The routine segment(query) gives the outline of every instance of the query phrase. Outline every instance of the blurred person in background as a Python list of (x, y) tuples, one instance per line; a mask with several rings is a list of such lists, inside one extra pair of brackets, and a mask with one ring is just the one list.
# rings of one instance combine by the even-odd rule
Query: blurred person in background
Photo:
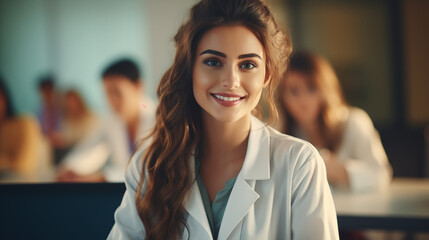
[(39, 79), (38, 87), (42, 102), (42, 106), (37, 115), (40, 125), (42, 132), (49, 144), (52, 149), (52, 155), (54, 164), (58, 164), (64, 156), (68, 149), (64, 149), (58, 142), (57, 138), (57, 134), (60, 130), (62, 119), (61, 108), (58, 93), (55, 86), (55, 81), (54, 76), (48, 75)]
[(112, 113), (102, 119), (101, 123), (91, 135), (80, 142), (66, 158), (57, 177), (58, 181), (108, 181), (112, 182), (123, 181), (126, 167), (131, 154), (135, 149), (137, 141), (150, 133), (155, 122), (155, 103), (150, 99), (143, 95), (143, 85), (139, 69), (136, 63), (128, 59), (121, 59), (111, 64), (102, 72), (103, 84)]
[(2, 79), (0, 79), (0, 181), (16, 182), (27, 181), (36, 181), (41, 180), (39, 175), (43, 173), (43, 167), (46, 167), (47, 162), (42, 161), (47, 159), (43, 155), (42, 137), (39, 125), (35, 119), (31, 116), (17, 115), (14, 110), (11, 98)]
[(110, 106), (113, 111), (115, 116), (119, 118), (123, 125), (123, 129), (126, 134), (129, 151), (129, 153), (133, 152), (136, 147), (136, 141), (147, 135), (154, 125), (155, 121), (155, 110), (156, 106), (152, 100), (143, 94), (144, 87), (141, 79), (139, 70), (135, 62), (128, 59), (124, 59), (113, 63), (105, 69), (102, 75), (103, 79), (104, 88), (107, 95)]
[(59, 129), (52, 134), (50, 139), (53, 146), (60, 149), (67, 149), (68, 152), (73, 146), (90, 134), (95, 128), (96, 130), (98, 120), (96, 115), (88, 108), (84, 100), (77, 90), (67, 90), (62, 98), (62, 120)]
[(326, 165), (328, 180), (333, 187), (347, 188), (356, 191), (379, 189), (389, 184), (392, 176), (392, 171), (378, 133), (367, 113), (361, 109), (349, 106), (344, 99), (339, 81), (331, 65), (322, 57), (302, 52), (297, 52), (292, 54), (289, 67), (278, 91), (278, 101), (281, 120), (278, 127), (282, 132), (308, 140), (320, 151)]

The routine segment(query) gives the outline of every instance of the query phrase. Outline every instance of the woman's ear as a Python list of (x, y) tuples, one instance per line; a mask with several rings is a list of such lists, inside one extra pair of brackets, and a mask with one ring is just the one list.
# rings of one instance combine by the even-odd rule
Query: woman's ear
[(264, 84), (263, 87), (264, 88), (265, 88), (269, 85), (270, 81), (270, 79), (267, 79)]
[(269, 84), (271, 80), (271, 76), (269, 72), (268, 71), (267, 69), (266, 74), (264, 82), (263, 88), (266, 88)]

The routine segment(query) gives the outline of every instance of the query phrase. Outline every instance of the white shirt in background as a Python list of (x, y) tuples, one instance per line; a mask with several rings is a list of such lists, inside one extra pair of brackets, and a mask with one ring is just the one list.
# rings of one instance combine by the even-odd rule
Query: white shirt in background
[(390, 182), (392, 178), (392, 169), (390, 165), (379, 135), (367, 113), (361, 109), (357, 108), (349, 108), (349, 112), (348, 119), (345, 125), (342, 142), (336, 152), (338, 160), (343, 163), (348, 173), (350, 181), (350, 186), (352, 191), (360, 191), (381, 189), (387, 186)]
[[(108, 182), (123, 182), (125, 170), (127, 166), (132, 153), (130, 147), (129, 139), (125, 123), (116, 115), (112, 113), (100, 120), (101, 124), (94, 129), (91, 134), (77, 144), (65, 158), (61, 167), (71, 170), (80, 175), (89, 175), (101, 171)], [(141, 108), (140, 115), (140, 122), (137, 134), (137, 140), (141, 139), (148, 135), (152, 129), (155, 123), (155, 118), (156, 104), (148, 98), (144, 98), (141, 103), (145, 106)]]

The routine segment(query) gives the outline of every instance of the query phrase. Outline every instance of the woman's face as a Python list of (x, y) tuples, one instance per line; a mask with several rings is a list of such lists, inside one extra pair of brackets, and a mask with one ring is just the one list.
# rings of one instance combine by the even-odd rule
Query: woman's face
[(205, 114), (219, 121), (226, 122), (232, 122), (240, 119), (246, 116), (250, 116), (251, 112), (257, 105), (266, 79), (266, 60), (263, 46), (253, 33), (244, 26), (220, 26), (212, 29), (205, 33), (198, 44), (196, 52), (195, 61), (193, 71), (193, 92), (196, 100), (203, 110), (203, 115)]
[(128, 79), (124, 76), (118, 75), (110, 75), (104, 77), (103, 82), (104, 86), (110, 106), (114, 111), (117, 114), (127, 123), (133, 120), (139, 113), (140, 100), (141, 92), (141, 83), (135, 83)]
[(311, 86), (309, 83), (308, 77), (302, 73), (294, 71), (290, 71), (287, 75), (285, 81), (283, 92), (283, 103), (284, 105), (298, 124), (313, 124), (317, 119), (320, 112), (321, 104), (321, 94), (315, 86)]
[(82, 116), (82, 113), (85, 111), (83, 103), (79, 96), (73, 93), (67, 93), (65, 97), (65, 107), (68, 117), (75, 118)]

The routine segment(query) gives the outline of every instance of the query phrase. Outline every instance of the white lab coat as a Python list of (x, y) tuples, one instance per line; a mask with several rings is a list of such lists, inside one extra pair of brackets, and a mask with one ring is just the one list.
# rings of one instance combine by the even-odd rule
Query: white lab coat
[[(326, 171), (323, 161), (315, 148), (307, 142), (280, 133), (264, 124), (252, 116), (251, 127), (246, 156), (241, 170), (238, 175), (227, 204), (219, 232), (218, 239), (257, 239), (332, 240), (339, 239), (335, 208), (326, 177)], [(142, 163), (141, 158), (144, 150), (141, 150), (133, 157), (126, 174), (126, 191), (121, 204), (115, 212), (115, 223), (107, 239), (145, 239), (145, 230), (136, 210), (135, 196), (138, 185)], [(189, 231), (185, 230), (182, 239), (193, 239), (198, 240), (213, 239), (197, 183), (195, 180), (184, 203), (186, 211), (185, 215)], [(190, 160), (194, 171), (194, 161), (193, 156)]]
[(350, 187), (352, 191), (360, 191), (381, 189), (387, 186), (390, 182), (392, 178), (392, 170), (385, 152), (379, 135), (367, 113), (361, 109), (352, 107), (353, 108), (348, 108), (348, 117), (344, 127), (342, 142), (336, 152), (338, 160), (343, 163), (347, 171), (350, 181)]

